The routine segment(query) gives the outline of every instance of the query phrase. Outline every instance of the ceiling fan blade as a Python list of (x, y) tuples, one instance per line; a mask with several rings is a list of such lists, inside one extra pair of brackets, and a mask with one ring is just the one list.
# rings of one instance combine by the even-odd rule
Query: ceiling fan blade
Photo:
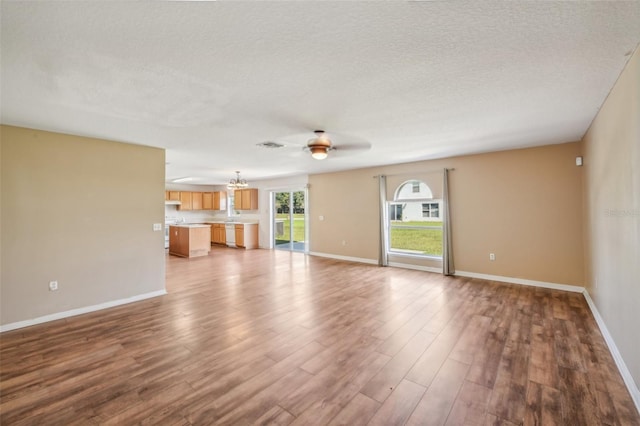
[(293, 158), (298, 158), (307, 155), (306, 151), (305, 153), (305, 148), (301, 148), (295, 147), (297, 149), (292, 150), (288, 153), (288, 157)]
[(371, 149), (371, 144), (369, 143), (352, 143), (350, 144), (344, 144), (334, 145), (334, 148), (339, 151), (365, 151)]

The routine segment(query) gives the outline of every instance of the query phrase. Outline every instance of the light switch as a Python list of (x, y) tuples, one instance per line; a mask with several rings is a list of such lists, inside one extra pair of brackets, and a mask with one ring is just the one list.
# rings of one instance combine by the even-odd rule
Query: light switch
[(160, 223), (154, 223), (153, 226), (153, 231), (161, 231), (162, 229), (162, 224)]
[(319, 218), (320, 221), (323, 221), (324, 220), (324, 216), (322, 215), (320, 215)]

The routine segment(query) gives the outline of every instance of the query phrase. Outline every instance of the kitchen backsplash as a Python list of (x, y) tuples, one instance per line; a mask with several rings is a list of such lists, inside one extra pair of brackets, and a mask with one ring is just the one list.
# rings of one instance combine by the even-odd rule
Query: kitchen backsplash
[(215, 211), (211, 210), (199, 211), (178, 211), (176, 205), (165, 205), (165, 218), (180, 219), (184, 218), (184, 222), (191, 223), (214, 220), (226, 220), (227, 216), (226, 211)]
[[(184, 217), (184, 222), (189, 223), (196, 223), (215, 220), (221, 220), (225, 221), (228, 219), (226, 211), (215, 211), (211, 210), (195, 211), (183, 211), (177, 210), (177, 205), (165, 205), (165, 219), (177, 219), (181, 222)], [(247, 213), (243, 212), (238, 215), (233, 215), (232, 220), (244, 220), (259, 221), (261, 217), (259, 213)]]

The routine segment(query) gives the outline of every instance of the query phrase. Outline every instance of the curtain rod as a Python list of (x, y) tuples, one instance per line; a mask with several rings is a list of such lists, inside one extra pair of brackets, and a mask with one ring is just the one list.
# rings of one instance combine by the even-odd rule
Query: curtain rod
[(439, 173), (446, 169), (449, 171), (455, 171), (455, 168), (448, 168), (444, 168), (436, 169), (420, 171), (406, 172), (402, 173), (386, 174), (374, 175), (373, 178), (378, 178), (381, 176), (392, 177), (396, 176), (400, 176), (415, 175), (421, 173)]

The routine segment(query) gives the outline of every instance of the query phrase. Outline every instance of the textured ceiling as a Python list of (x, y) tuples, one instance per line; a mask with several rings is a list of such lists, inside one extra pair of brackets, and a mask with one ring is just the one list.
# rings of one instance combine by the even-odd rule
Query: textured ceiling
[[(167, 148), (167, 179), (195, 176), (194, 183), (224, 183), (239, 169), (247, 180), (329, 171), (580, 140), (640, 40), (640, 2), (256, 2), (1, 2), (1, 115), (2, 123)], [(318, 127), (332, 134), (339, 149), (322, 161), (314, 160), (300, 148)], [(265, 141), (279, 141), (287, 146), (268, 150), (255, 145)], [(340, 146), (360, 146), (360, 150), (340, 150)]]

